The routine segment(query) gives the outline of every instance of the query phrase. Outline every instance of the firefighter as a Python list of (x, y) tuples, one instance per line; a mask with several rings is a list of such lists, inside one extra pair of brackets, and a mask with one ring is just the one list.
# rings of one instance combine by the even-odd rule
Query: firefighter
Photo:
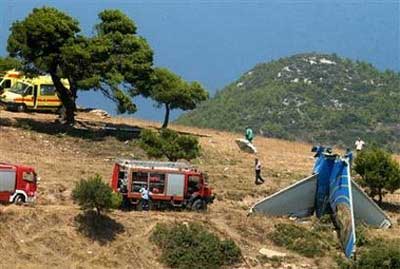
[(254, 134), (252, 129), (250, 127), (246, 127), (245, 132), (245, 139), (251, 143), (252, 143), (253, 137), (254, 139)]
[(261, 184), (265, 182), (263, 178), (261, 176), (261, 163), (258, 158), (255, 158), (255, 184), (257, 185)]
[(146, 185), (139, 190), (139, 191), (141, 194), (141, 201), (143, 210), (149, 210), (149, 201), (152, 194), (148, 189), (147, 185)]

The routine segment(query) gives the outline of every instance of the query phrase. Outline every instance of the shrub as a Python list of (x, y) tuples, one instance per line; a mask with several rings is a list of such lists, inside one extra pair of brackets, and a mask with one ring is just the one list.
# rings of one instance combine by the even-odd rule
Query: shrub
[(209, 232), (201, 225), (195, 223), (191, 223), (187, 225), (183, 224), (166, 225), (168, 224), (157, 224), (153, 231), (150, 240), (161, 248), (162, 252), (161, 261), (173, 268), (183, 269), (186, 268), (218, 268), (224, 265), (232, 265), (236, 263), (240, 260), (241, 252), (238, 246), (231, 240), (221, 240), (215, 235)]
[(176, 161), (179, 159), (191, 160), (199, 156), (200, 152), (200, 148), (199, 144), (198, 139), (192, 136), (188, 135), (180, 135), (176, 132), (172, 130), (168, 129), (162, 129), (159, 134), (153, 131), (149, 130), (142, 130), (140, 137), (140, 145), (147, 154), (151, 157), (160, 158), (165, 156), (171, 161)]
[(372, 197), (379, 196), (379, 203), (381, 203), (386, 190), (392, 193), (400, 188), (400, 165), (393, 159), (389, 153), (374, 146), (373, 148), (365, 150), (359, 153), (354, 163), (354, 169), (361, 177), (361, 185), (366, 186), (371, 190), (370, 195)]
[(358, 258), (356, 264), (356, 268), (385, 268), (389, 269), (394, 268), (400, 268), (400, 240), (383, 241), (381, 240), (374, 240), (365, 250), (361, 252), (361, 254)]
[(282, 224), (284, 223), (275, 225), (275, 230), (269, 234), (269, 238), (276, 244), (279, 246), (285, 247), (302, 255), (308, 257), (320, 256), (324, 256), (327, 250), (330, 250), (331, 247), (329, 241), (330, 239), (327, 238), (322, 230), (317, 231), (309, 230), (306, 228), (302, 227), (292, 224)]
[(83, 210), (89, 210), (96, 209), (98, 215), (100, 215), (102, 211), (112, 208), (118, 208), (122, 201), (122, 197), (118, 194), (113, 192), (110, 186), (103, 182), (101, 177), (97, 173), (95, 176), (91, 177), (86, 180), (82, 179), (76, 183), (75, 187), (72, 192), (72, 197), (74, 201), (80, 205)]
[(336, 257), (336, 261), (340, 269), (364, 269), (362, 268), (371, 269), (389, 269), (400, 268), (400, 240), (378, 240), (376, 239), (371, 241), (359, 249), (359, 254), (356, 261), (345, 259), (342, 257)]

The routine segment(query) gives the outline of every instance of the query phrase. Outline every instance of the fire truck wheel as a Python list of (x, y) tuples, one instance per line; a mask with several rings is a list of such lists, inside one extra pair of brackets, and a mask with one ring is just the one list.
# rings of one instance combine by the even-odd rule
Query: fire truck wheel
[(14, 199), (14, 204), (19, 205), (23, 204), (25, 201), (24, 196), (20, 194), (18, 194)]
[(206, 210), (206, 205), (205, 201), (201, 199), (198, 199), (194, 201), (192, 205), (192, 209), (198, 211)]
[(20, 112), (25, 112), (26, 111), (26, 107), (25, 104), (19, 104), (17, 107), (17, 111)]

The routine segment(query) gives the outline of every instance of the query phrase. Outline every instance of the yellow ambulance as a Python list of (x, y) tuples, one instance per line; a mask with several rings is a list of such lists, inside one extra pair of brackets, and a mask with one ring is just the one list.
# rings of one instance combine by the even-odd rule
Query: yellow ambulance
[[(40, 76), (29, 79), (23, 79), (17, 80), (12, 87), (0, 95), (0, 102), (9, 110), (21, 112), (28, 110), (45, 110), (56, 111), (63, 105), (56, 93), (55, 87), (50, 76), (46, 75), (47, 76)], [(69, 84), (67, 80), (63, 78), (62, 82), (65, 87), (69, 89)]]
[(5, 91), (6, 91), (14, 85), (16, 81), (23, 78), (23, 73), (15, 70), (14, 69), (12, 70), (7, 71), (3, 72), (0, 72), (0, 94), (1, 94)]

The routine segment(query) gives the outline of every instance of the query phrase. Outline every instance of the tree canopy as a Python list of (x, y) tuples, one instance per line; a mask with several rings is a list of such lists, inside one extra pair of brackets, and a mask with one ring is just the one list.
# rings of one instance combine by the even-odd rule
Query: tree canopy
[(98, 175), (96, 175), (91, 177), (86, 180), (82, 179), (76, 183), (75, 187), (72, 192), (72, 197), (74, 201), (80, 205), (83, 210), (91, 210), (96, 209), (97, 214), (100, 215), (104, 211), (114, 208), (118, 208), (122, 202), (122, 198), (118, 194), (113, 192), (110, 186), (102, 181), (102, 178)]
[(200, 147), (199, 142), (197, 138), (189, 135), (180, 135), (176, 132), (172, 130), (168, 129), (162, 129), (159, 134), (150, 130), (146, 129), (142, 131), (140, 137), (140, 145), (149, 156), (157, 158), (167, 157), (169, 161), (176, 161), (180, 159), (190, 160), (195, 158), (199, 156), (200, 152)]
[(400, 188), (400, 165), (393, 159), (389, 153), (377, 147), (373, 147), (360, 152), (355, 160), (354, 170), (362, 177), (361, 184), (368, 187), (371, 190), (369, 194), (373, 197), (378, 195), (380, 204), (382, 202), (382, 198), (386, 192), (393, 192)]
[[(21, 59), (25, 71), (37, 73), (50, 73), (58, 94), (66, 110), (66, 123), (74, 123), (75, 102), (77, 95), (77, 89), (86, 90), (91, 89), (100, 90), (104, 95), (117, 103), (119, 112), (135, 112), (136, 108), (129, 95), (148, 94), (148, 81), (152, 71), (153, 53), (146, 40), (136, 34), (136, 25), (130, 18), (118, 10), (105, 10), (99, 13), (100, 22), (95, 26), (96, 34), (90, 38), (80, 35), (79, 22), (64, 13), (52, 7), (35, 8), (23, 21), (17, 21), (12, 24), (7, 49), (11, 56)], [(61, 78), (68, 78), (70, 89), (66, 88), (61, 82)]]
[(21, 62), (14, 58), (10, 57), (0, 57), (0, 72), (5, 71), (7, 71), (11, 69), (19, 69), (21, 66)]
[(183, 80), (182, 78), (165, 68), (155, 68), (154, 71), (150, 95), (160, 106), (164, 104), (166, 111), (164, 122), (162, 126), (163, 128), (167, 127), (169, 120), (169, 114), (171, 109), (178, 109), (187, 110), (194, 109), (198, 103), (207, 99), (208, 97), (208, 92), (197, 82), (193, 82), (189, 83)]

